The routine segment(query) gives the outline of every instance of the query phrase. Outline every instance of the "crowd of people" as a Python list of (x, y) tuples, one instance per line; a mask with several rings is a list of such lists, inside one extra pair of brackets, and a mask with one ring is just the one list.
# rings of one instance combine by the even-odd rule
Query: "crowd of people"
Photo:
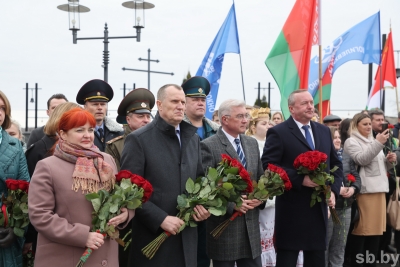
[[(25, 237), (17, 237), (6, 223), (0, 224), (0, 267), (23, 267), (23, 255), (34, 250), (35, 266), (73, 267), (78, 263), (85, 248), (94, 250), (84, 266), (132, 266), (221, 267), (309, 267), (376, 266), (376, 262), (367, 263), (363, 261), (368, 253), (375, 255), (400, 251), (400, 233), (386, 223), (386, 206), (396, 186), (396, 179), (399, 121), (392, 133), (387, 127), (383, 111), (376, 109), (356, 114), (351, 120), (328, 114), (321, 123), (311, 95), (305, 90), (293, 91), (288, 98), (288, 105), (291, 116), (285, 120), (281, 112), (271, 113), (269, 108), (249, 106), (241, 99), (224, 100), (210, 119), (206, 118), (206, 98), (211, 88), (206, 78), (194, 76), (181, 85), (167, 84), (158, 89), (156, 97), (147, 89), (139, 88), (129, 92), (119, 104), (117, 121), (107, 118), (107, 107), (114, 94), (110, 85), (101, 80), (92, 80), (83, 85), (76, 95), (76, 103), (71, 102), (62, 94), (55, 94), (47, 102), (49, 120), (45, 126), (33, 130), (26, 144), (19, 124), (11, 119), (11, 106), (6, 95), (0, 90), (0, 194), (7, 196), (6, 179), (30, 181), (28, 200), (30, 224), (25, 228)], [(292, 189), (265, 202), (243, 196), (241, 207), (229, 202), (225, 216), (214, 216), (200, 204), (194, 207), (193, 219), (199, 224), (197, 228), (187, 227), (183, 232), (178, 231), (185, 222), (177, 217), (177, 196), (184, 193), (187, 179), (205, 175), (209, 167), (217, 167), (223, 153), (241, 162), (253, 180), (257, 181), (271, 163), (286, 170), (292, 185)], [(126, 170), (143, 177), (151, 183), (154, 191), (149, 201), (136, 210), (121, 209), (121, 214), (109, 220), (108, 224), (118, 228), (122, 236), (127, 234), (133, 239), (127, 251), (116, 242), (91, 229), (93, 207), (84, 194), (113, 189), (116, 175), (119, 170)], [(295, 157), (314, 149), (327, 154), (326, 171), (335, 168), (330, 198), (311, 207), (309, 201), (316, 185), (308, 175), (299, 174), (293, 165)], [(163, 232), (171, 234), (151, 260), (144, 256), (141, 250)], [(242, 214), (235, 219), (217, 240), (209, 233), (222, 222), (230, 218), (236, 210)], [(329, 207), (335, 210), (341, 223), (333, 222)], [(156, 105), (158, 111), (153, 118), (151, 111)], [(396, 247), (390, 246), (393, 233)]]

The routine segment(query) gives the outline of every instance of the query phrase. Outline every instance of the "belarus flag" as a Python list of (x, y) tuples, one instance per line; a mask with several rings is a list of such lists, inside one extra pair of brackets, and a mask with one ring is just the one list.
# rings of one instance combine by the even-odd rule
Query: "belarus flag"
[(288, 104), (288, 98), (291, 93), (298, 89), (308, 90), (308, 81), (310, 61), (311, 45), (318, 44), (319, 38), (319, 25), (318, 0), (297, 0), (292, 9), (276, 41), (265, 62), (265, 63), (275, 80), (280, 90), (281, 96), (281, 109), (286, 120), (290, 115)]
[(392, 33), (390, 30), (384, 49), (382, 53), (382, 64), (378, 68), (376, 74), (374, 83), (370, 92), (368, 100), (366, 109), (381, 108), (382, 97), (381, 96), (381, 90), (385, 89), (386, 87), (393, 88), (397, 87), (396, 78), (396, 71), (394, 61), (394, 55), (392, 39)]

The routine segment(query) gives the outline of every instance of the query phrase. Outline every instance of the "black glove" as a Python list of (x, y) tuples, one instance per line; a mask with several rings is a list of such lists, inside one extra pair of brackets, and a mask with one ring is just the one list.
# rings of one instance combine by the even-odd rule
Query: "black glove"
[(11, 246), (14, 242), (16, 239), (16, 237), (14, 233), (12, 228), (8, 228), (0, 227), (0, 248), (7, 248)]

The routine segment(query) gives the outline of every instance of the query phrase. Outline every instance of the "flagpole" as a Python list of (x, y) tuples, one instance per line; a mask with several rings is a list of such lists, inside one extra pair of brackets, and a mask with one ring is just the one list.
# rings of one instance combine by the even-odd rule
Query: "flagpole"
[(319, 50), (319, 105), (320, 123), (324, 122), (323, 121), (322, 114), (322, 54), (321, 35), (321, 1), (316, 0), (318, 1), (318, 24), (319, 30), (318, 28)]
[[(239, 35), (237, 32), (238, 36), (239, 52), (240, 65), (241, 73), (242, 84), (243, 96), (244, 101), (246, 102), (245, 95), (244, 80), (243, 76), (242, 63), (241, 55), (240, 50), (240, 44)], [(234, 0), (233, 1), (233, 5), (235, 6), (235, 4)], [(237, 9), (235, 7), (233, 8)], [(236, 10), (235, 13), (236, 15)]]

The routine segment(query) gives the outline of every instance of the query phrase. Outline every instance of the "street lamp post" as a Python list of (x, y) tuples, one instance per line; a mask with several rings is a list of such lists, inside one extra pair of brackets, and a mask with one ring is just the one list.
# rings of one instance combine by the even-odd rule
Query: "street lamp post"
[[(105, 23), (104, 32), (104, 37), (90, 37), (78, 38), (77, 33), (80, 29), (80, 20), (79, 13), (85, 13), (91, 10), (87, 7), (83, 6), (79, 4), (79, 0), (68, 0), (68, 4), (61, 5), (57, 7), (59, 9), (63, 11), (67, 11), (69, 14), (69, 28), (72, 32), (73, 38), (73, 44), (77, 44), (77, 40), (89, 40), (102, 39), (104, 44), (103, 59), (104, 81), (108, 82), (108, 75), (109, 53), (108, 47), (109, 39), (119, 39), (136, 38), (137, 42), (140, 42), (141, 29), (144, 28), (145, 23), (144, 16), (144, 10), (154, 8), (153, 4), (146, 2), (142, 0), (130, 1), (122, 3), (124, 7), (135, 10), (135, 26), (132, 27), (136, 29), (136, 36), (127, 36), (109, 37), (107, 23)], [(141, 10), (142, 12), (137, 11)]]

